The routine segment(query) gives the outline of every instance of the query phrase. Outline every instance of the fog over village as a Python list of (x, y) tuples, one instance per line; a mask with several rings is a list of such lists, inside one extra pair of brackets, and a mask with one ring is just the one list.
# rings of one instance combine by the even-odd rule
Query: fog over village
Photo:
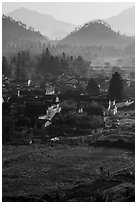
[(2, 2), (2, 9), (2, 202), (135, 202), (135, 4), (128, 2), (122, 3), (117, 2), (113, 3), (107, 2), (96, 3), (90, 2), (55, 2)]

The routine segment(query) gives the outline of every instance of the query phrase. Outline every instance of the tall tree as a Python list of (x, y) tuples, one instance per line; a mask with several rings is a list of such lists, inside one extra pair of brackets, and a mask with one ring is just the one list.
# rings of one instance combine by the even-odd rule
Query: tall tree
[(3, 56), (2, 61), (2, 74), (8, 76), (9, 76), (10, 72), (9, 74), (9, 68), (7, 60), (5, 56)]
[(71, 66), (72, 66), (71, 69), (72, 73), (76, 76), (81, 76), (81, 75), (85, 77), (87, 77), (87, 71), (89, 67), (89, 62), (84, 61), (81, 56), (80, 56), (76, 58), (72, 61)]
[(20, 53), (18, 53), (16, 63), (16, 72), (15, 73), (16, 79), (20, 79), (21, 77), (20, 63)]
[(121, 101), (123, 97), (123, 84), (122, 79), (119, 73), (117, 72), (115, 72), (112, 76), (112, 77), (109, 83), (108, 97), (110, 100), (114, 100)]
[(91, 78), (88, 83), (86, 89), (87, 93), (93, 96), (98, 96), (99, 94), (99, 87), (95, 80), (92, 78)]

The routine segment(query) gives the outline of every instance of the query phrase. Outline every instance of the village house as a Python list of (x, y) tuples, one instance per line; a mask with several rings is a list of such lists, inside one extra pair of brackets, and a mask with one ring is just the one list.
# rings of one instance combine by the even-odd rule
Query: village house
[(115, 103), (115, 100), (113, 101), (110, 100), (109, 102), (108, 111), (108, 115), (115, 115), (117, 112), (117, 107)]

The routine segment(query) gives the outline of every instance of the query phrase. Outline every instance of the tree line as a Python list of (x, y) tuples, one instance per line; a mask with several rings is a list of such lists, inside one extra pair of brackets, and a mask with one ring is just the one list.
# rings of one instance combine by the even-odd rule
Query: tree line
[(41, 54), (33, 55), (29, 52), (23, 51), (18, 53), (9, 59), (8, 59), (4, 56), (3, 55), (2, 64), (2, 73), (10, 78), (15, 79), (21, 79), (28, 80), (26, 79), (39, 80), (44, 80), (47, 74), (48, 73), (53, 74), (51, 75), (56, 76), (62, 74), (62, 73), (75, 76), (86, 76), (90, 63), (91, 62), (87, 62), (80, 57), (81, 56), (77, 57), (68, 56), (64, 53), (60, 55), (54, 56), (51, 53), (47, 47)]

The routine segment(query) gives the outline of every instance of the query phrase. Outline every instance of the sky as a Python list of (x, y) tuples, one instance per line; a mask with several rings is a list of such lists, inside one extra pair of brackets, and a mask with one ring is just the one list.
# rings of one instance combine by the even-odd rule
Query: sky
[(12, 11), (21, 7), (24, 7), (28, 9), (37, 11), (40, 13), (46, 14), (50, 15), (59, 20), (66, 22), (69, 22), (78, 25), (90, 20), (95, 19), (103, 18), (103, 19), (111, 17), (117, 15), (122, 11), (135, 5), (134, 4), (133, 2), (82, 2), (3, 2), (2, 5), (2, 12), (3, 14), (7, 14), (8, 12)]

